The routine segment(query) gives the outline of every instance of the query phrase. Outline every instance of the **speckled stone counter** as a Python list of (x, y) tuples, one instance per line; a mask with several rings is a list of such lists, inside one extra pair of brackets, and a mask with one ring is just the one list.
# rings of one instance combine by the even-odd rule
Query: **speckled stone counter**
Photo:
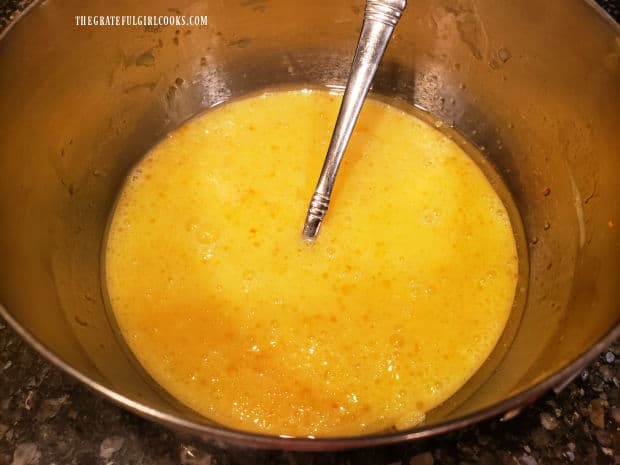
[[(256, 464), (401, 464), (405, 465), (464, 464), (534, 465), (557, 464), (620, 464), (620, 340), (604, 351), (594, 363), (558, 395), (548, 394), (515, 418), (506, 422), (492, 420), (427, 442), (389, 448), (320, 455), (239, 450), (219, 450), (194, 440), (184, 438), (121, 409), (95, 394), (45, 361), (29, 347), (0, 319), (0, 465), (131, 464), (167, 465)], [(29, 2), (25, 0), (0, 0), (0, 30)], [(618, 20), (620, 12), (620, 0), (599, 2)]]

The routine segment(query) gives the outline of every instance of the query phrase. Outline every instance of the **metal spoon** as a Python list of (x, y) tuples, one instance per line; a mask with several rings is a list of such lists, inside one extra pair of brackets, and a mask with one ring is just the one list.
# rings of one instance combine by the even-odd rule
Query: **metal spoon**
[(363, 25), (349, 77), (334, 130), (323, 167), (314, 193), (310, 201), (302, 235), (307, 239), (311, 240), (316, 237), (328, 208), (333, 187), (339, 166), (375, 74), (393, 31), (406, 5), (406, 0), (367, 0)]

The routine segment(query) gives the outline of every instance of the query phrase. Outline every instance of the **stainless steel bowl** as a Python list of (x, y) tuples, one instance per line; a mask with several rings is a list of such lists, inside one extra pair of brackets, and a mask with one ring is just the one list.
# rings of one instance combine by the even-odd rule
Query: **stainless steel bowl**
[[(532, 0), (498, 3), (492, 0), (419, 0), (411, 3), (398, 28), (375, 81), (374, 94), (403, 104), (420, 106), (478, 146), (499, 174), (515, 202), (523, 227), (520, 239), (529, 265), (519, 289), (522, 314), (510, 325), (497, 351), (469, 384), (451, 400), (431, 414), (426, 424), (411, 430), (350, 438), (308, 439), (264, 436), (226, 429), (172, 402), (136, 368), (108, 320), (100, 271), (102, 241), (112, 205), (128, 170), (165, 134), (195, 114), (228, 99), (268, 87), (306, 85), (323, 86), (344, 84), (362, 19), (362, 1), (295, 1), (291, 0), (181, 1), (172, 13), (164, 1), (48, 0), (36, 3), (0, 39), (0, 299), (3, 315), (26, 340), (55, 364), (115, 402), (143, 416), (214, 442), (279, 449), (328, 450), (396, 443), (435, 435), (499, 414), (511, 415), (549, 389), (559, 389), (620, 333), (620, 155), (620, 33), (618, 26), (591, 4), (578, 0), (542, 3)], [(76, 27), (75, 15), (169, 15), (209, 15), (209, 25), (202, 27)]]

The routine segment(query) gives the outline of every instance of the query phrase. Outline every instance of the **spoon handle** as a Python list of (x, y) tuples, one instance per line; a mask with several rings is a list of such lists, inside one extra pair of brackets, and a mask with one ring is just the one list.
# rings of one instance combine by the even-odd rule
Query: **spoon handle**
[(351, 70), (334, 130), (317, 186), (310, 202), (302, 235), (307, 239), (314, 239), (318, 233), (322, 221), (327, 211), (335, 179), (344, 153), (375, 74), (386, 48), (395, 26), (400, 18), (406, 5), (406, 0), (367, 0), (363, 24)]

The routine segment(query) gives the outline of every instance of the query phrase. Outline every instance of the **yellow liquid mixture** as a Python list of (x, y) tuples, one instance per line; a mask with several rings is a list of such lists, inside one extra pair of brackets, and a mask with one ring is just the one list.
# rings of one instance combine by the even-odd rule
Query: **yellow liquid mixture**
[(371, 99), (366, 102), (340, 171), (329, 211), (316, 243), (303, 242), (301, 233), (308, 202), (318, 178), (341, 98), (322, 91), (281, 91), (232, 102), (196, 118), (168, 136), (135, 168), (122, 192), (110, 225), (106, 258), (106, 278), (112, 307), (122, 334), (142, 366), (171, 395), (212, 420), (234, 428), (272, 434), (327, 436), (352, 435), (413, 426), (424, 420), (424, 413), (450, 397), (471, 377), (493, 350), (507, 321), (512, 306), (517, 278), (517, 251), (507, 211), (483, 173), (455, 143), (429, 125), (393, 107)]

